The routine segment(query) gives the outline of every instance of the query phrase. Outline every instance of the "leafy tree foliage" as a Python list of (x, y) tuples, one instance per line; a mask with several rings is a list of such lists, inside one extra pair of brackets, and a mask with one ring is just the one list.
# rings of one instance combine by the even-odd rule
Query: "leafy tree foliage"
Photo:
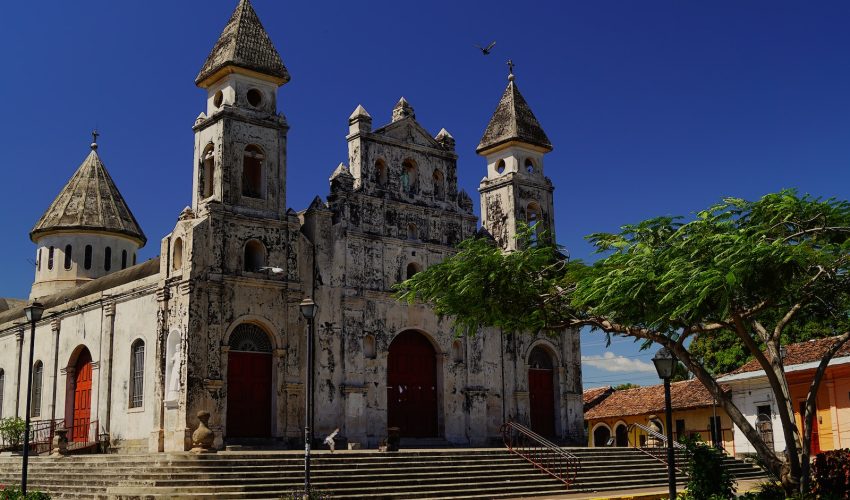
[[(850, 203), (798, 195), (793, 191), (784, 191), (752, 201), (729, 197), (686, 221), (677, 217), (659, 217), (623, 227), (619, 233), (597, 233), (588, 237), (603, 257), (591, 265), (567, 260), (549, 238), (530, 239), (531, 229), (521, 231), (521, 251), (504, 252), (489, 239), (480, 237), (464, 241), (456, 255), (399, 285), (399, 299), (429, 301), (439, 315), (454, 316), (460, 333), (471, 333), (484, 325), (511, 332), (590, 327), (611, 335), (633, 337), (647, 347), (655, 343), (668, 348), (714, 395), (754, 447), (762, 460), (790, 491), (806, 479), (810, 431), (800, 437), (779, 352), (789, 332), (806, 331), (815, 336), (836, 338), (817, 370), (807, 398), (804, 429), (811, 430), (816, 391), (829, 360), (850, 337), (850, 262)], [(721, 362), (731, 366), (747, 355), (756, 358), (764, 370), (779, 408), (778, 414), (788, 448), (788, 461), (770, 449), (716, 381), (715, 372), (703, 364), (713, 343), (742, 351)], [(696, 342), (696, 354), (689, 349)]]
[(611, 388), (615, 391), (625, 390), (642, 387), (638, 384), (630, 383), (625, 383), (617, 385), (616, 385)]

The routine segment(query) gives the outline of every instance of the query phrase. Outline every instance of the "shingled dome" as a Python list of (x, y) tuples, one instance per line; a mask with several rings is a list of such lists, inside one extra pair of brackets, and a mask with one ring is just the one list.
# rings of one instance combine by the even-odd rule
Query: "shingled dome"
[(144, 246), (146, 238), (99, 157), (96, 150), (96, 145), (92, 145), (93, 149), (29, 234), (31, 239), (35, 243), (41, 235), (57, 231), (92, 231), (119, 234), (132, 238)]
[(196, 85), (203, 86), (203, 82), (219, 71), (229, 66), (239, 67), (277, 78), (282, 85), (290, 80), (290, 76), (268, 34), (262, 25), (256, 13), (248, 0), (241, 0), (224, 29), (195, 80)]
[(508, 85), (490, 121), (476, 150), (477, 154), (511, 141), (516, 141), (541, 147), (549, 151), (553, 149), (552, 145), (527, 103), (519, 91), (511, 75)]

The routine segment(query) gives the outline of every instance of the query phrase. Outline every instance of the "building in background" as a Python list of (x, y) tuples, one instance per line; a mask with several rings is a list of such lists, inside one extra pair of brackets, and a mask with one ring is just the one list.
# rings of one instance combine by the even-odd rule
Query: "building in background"
[[(827, 368), (817, 394), (817, 412), (814, 420), (811, 450), (813, 454), (823, 451), (850, 447), (850, 344), (845, 344), (833, 358)], [(755, 359), (717, 380), (731, 389), (733, 401), (747, 419), (775, 451), (782, 452), (786, 447), (776, 401), (764, 371)], [(810, 385), (817, 367), (834, 338), (827, 338), (787, 345), (783, 361), (794, 410), (796, 423), (802, 434), (804, 428), (801, 417)], [(735, 448), (738, 454), (756, 453), (754, 449), (742, 432), (735, 427)]]
[[(585, 401), (597, 401), (585, 410), (589, 446), (644, 446), (652, 444), (653, 437), (635, 423), (666, 435), (664, 385), (657, 385), (614, 391), (605, 391), (598, 388), (585, 391)], [(735, 443), (733, 437), (732, 423), (725, 411), (714, 403), (714, 398), (698, 380), (689, 380), (671, 384), (671, 397), (674, 427), (672, 436), (678, 440), (684, 437), (694, 437), (709, 443), (715, 442), (712, 436), (717, 436), (716, 441), (730, 454), (735, 454)]]

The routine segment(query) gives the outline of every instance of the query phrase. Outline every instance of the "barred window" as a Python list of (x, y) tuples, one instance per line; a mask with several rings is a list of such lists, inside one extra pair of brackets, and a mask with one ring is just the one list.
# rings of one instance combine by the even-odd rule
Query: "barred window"
[(138, 408), (143, 406), (144, 392), (144, 365), (145, 345), (143, 340), (139, 339), (131, 345), (130, 395), (129, 408)]
[(40, 360), (34, 364), (32, 377), (31, 406), (31, 417), (41, 417), (42, 384), (43, 372), (43, 364)]

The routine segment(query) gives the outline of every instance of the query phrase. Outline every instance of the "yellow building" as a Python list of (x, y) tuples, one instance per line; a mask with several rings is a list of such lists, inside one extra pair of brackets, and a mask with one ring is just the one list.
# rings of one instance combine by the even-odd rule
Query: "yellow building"
[[(585, 410), (585, 419), (588, 431), (588, 445), (593, 447), (606, 446), (644, 446), (652, 444), (653, 438), (642, 429), (631, 424), (639, 424), (650, 429), (655, 428), (666, 436), (664, 388), (663, 384), (616, 391), (608, 391), (598, 388), (585, 391), (585, 401), (589, 403)], [(712, 429), (717, 428), (717, 440), (729, 454), (735, 454), (732, 422), (725, 411), (714, 403), (714, 399), (707, 389), (696, 379), (671, 384), (671, 399), (673, 411), (673, 435), (675, 440), (687, 436), (693, 436), (707, 442), (712, 442)]]

